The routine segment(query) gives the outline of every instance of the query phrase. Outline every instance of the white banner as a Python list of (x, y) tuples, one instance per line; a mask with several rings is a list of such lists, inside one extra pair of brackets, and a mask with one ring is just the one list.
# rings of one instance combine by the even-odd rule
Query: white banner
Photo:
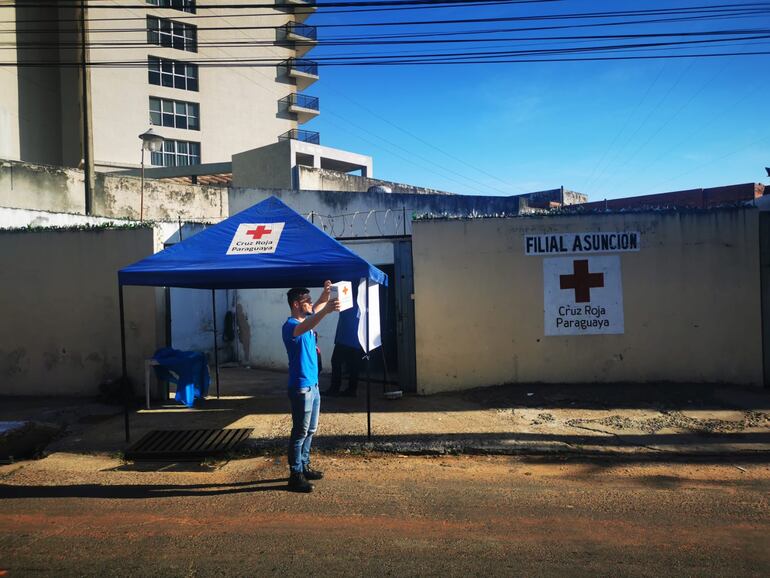
[(623, 300), (621, 276), (620, 255), (556, 258), (543, 259), (544, 289), (544, 328), (546, 336), (604, 334), (624, 334)]
[[(359, 342), (366, 353), (381, 346), (381, 341), (379, 293), (379, 284), (375, 283), (370, 280), (362, 278), (359, 283), (357, 298), (357, 304), (360, 312), (367, 312), (366, 294), (368, 289), (369, 299), (368, 306), (368, 315), (363, 314), (359, 317), (358, 334)], [(369, 341), (367, 347), (367, 324), (368, 322)]]

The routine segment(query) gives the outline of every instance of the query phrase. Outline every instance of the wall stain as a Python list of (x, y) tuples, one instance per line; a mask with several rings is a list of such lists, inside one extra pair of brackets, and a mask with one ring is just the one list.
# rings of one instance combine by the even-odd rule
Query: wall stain
[(26, 350), (20, 348), (9, 352), (0, 351), (0, 375), (11, 376), (24, 373), (28, 366), (28, 361), (26, 358)]
[(248, 362), (250, 359), (250, 348), (251, 338), (250, 327), (248, 318), (242, 306), (239, 302), (236, 307), (236, 322), (238, 330), (238, 335), (241, 346), (244, 352), (244, 358), (242, 361)]

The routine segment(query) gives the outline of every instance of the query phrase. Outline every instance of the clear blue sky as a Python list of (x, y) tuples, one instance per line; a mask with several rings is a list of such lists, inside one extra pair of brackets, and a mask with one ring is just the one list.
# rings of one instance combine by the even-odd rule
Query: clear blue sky
[[(466, 194), (508, 195), (562, 186), (588, 194), (591, 200), (746, 182), (768, 182), (763, 167), (770, 164), (770, 116), (767, 103), (770, 92), (770, 56), (595, 62), (340, 67), (327, 66), (320, 68), (321, 79), (305, 92), (320, 97), (321, 116), (301, 128), (321, 132), (322, 144), (374, 156), (375, 177)], [(627, 26), (502, 33), (469, 37), (478, 41), (464, 45), (317, 47), (306, 58), (348, 54), (380, 54), (484, 50), (512, 50), (563, 46), (564, 42), (532, 40), (536, 37), (747, 29), (770, 30), (770, 5), (765, 12), (748, 17)], [(342, 24), (392, 21), (500, 17), (717, 5), (736, 6), (742, 2), (694, 0), (604, 1), (566, 0), (551, 3), (341, 14), (315, 14), (307, 24)], [(594, 20), (567, 21), (528, 21), (398, 27), (319, 28), (319, 38), (423, 32), (448, 32), (528, 26), (598, 22)], [(754, 39), (740, 44), (666, 48), (636, 54), (770, 50), (770, 39)], [(649, 40), (572, 41), (572, 46)], [(489, 38), (514, 39), (490, 43)]]

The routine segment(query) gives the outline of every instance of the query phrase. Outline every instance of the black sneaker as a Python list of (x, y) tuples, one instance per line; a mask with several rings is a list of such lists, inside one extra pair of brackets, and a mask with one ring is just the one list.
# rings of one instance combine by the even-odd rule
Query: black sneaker
[(322, 479), (324, 475), (322, 471), (314, 470), (308, 467), (304, 471), (304, 477), (308, 480), (318, 480)]
[(309, 493), (313, 491), (313, 485), (308, 482), (304, 474), (300, 472), (291, 472), (288, 483), (288, 490), (294, 492)]

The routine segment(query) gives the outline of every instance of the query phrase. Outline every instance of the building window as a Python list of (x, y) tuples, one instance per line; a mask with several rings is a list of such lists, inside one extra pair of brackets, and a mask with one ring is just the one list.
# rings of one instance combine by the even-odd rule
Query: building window
[(151, 44), (183, 50), (191, 52), (197, 52), (197, 29), (195, 26), (167, 19), (151, 16), (147, 16), (147, 42)]
[(196, 142), (184, 141), (165, 139), (163, 143), (163, 151), (151, 152), (151, 164), (158, 166), (186, 166), (196, 164), (200, 164), (201, 160), (200, 153), (200, 143)]
[(192, 91), (198, 91), (198, 65), (179, 61), (150, 56), (148, 57), (149, 83), (155, 85)]
[(177, 128), (191, 130), (199, 130), (199, 104), (160, 98), (150, 97), (149, 101), (150, 117), (150, 121), (153, 125)]
[(196, 13), (195, 3), (196, 4), (195, 0), (146, 0), (147, 3), (160, 8), (167, 8), (179, 10), (190, 13)]

